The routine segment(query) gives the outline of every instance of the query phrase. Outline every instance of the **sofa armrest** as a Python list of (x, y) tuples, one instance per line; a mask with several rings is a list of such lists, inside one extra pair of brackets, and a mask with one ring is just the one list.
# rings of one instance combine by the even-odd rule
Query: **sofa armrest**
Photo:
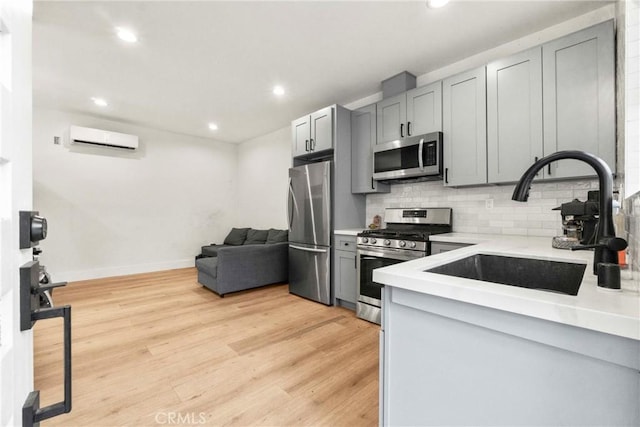
[(236, 246), (220, 248), (218, 252), (218, 263), (217, 280), (222, 293), (226, 293), (227, 289), (231, 290), (239, 287), (246, 288), (267, 284), (284, 282), (288, 280), (288, 242), (283, 243), (248, 245)]

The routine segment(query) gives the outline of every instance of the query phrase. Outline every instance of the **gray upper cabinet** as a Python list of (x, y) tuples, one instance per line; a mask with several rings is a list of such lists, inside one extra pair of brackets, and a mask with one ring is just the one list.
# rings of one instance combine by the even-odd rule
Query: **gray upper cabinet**
[(402, 137), (406, 136), (406, 92), (398, 95), (385, 99), (377, 103), (377, 143), (379, 144), (396, 140)]
[(407, 114), (407, 136), (411, 136), (442, 131), (442, 82), (440, 81), (411, 90), (406, 93), (407, 101), (406, 116)]
[(439, 81), (431, 84), (413, 89), (406, 92), (383, 100), (377, 103), (377, 143), (379, 144), (396, 140), (404, 137), (418, 135), (442, 130), (442, 83)]
[(351, 185), (352, 193), (362, 193), (389, 192), (389, 185), (380, 183), (373, 180), (372, 176), (373, 172), (373, 164), (372, 149), (376, 142), (376, 105), (373, 104), (351, 112), (351, 146), (352, 152)]
[(331, 149), (333, 148), (333, 111), (332, 107), (326, 107), (311, 114), (300, 118), (292, 122), (292, 156), (296, 157)]
[(482, 184), (487, 183), (486, 111), (486, 81), (485, 66), (445, 79), (443, 83), (443, 142), (445, 177), (445, 186), (452, 186)]
[(310, 116), (308, 115), (303, 117), (296, 120), (292, 121), (292, 139), (293, 143), (292, 150), (292, 156), (295, 157), (301, 155), (307, 154), (309, 150), (310, 128)]
[[(601, 158), (615, 171), (615, 65), (614, 61), (615, 55), (613, 21), (608, 21), (542, 45), (543, 71), (544, 155), (563, 150), (581, 150), (589, 152)], [(552, 163), (546, 171), (551, 178), (590, 176), (594, 175), (594, 170), (582, 162), (571, 160), (564, 160)]]
[(489, 183), (516, 182), (525, 170), (539, 158), (543, 157), (542, 134), (542, 78), (541, 47), (536, 48), (487, 64), (487, 158)]

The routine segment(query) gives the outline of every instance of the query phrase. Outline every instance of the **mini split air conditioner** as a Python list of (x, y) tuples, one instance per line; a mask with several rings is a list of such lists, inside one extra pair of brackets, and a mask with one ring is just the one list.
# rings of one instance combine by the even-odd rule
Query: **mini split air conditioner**
[(91, 128), (75, 126), (70, 126), (70, 140), (72, 144), (89, 144), (98, 146), (119, 148), (131, 150), (134, 150), (138, 148), (138, 136), (120, 133)]

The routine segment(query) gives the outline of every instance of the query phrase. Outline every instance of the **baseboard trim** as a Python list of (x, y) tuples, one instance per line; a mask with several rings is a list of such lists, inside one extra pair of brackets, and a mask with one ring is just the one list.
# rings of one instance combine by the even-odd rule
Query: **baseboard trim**
[(51, 272), (53, 281), (65, 281), (69, 282), (102, 278), (152, 272), (181, 268), (194, 267), (194, 258), (178, 260), (155, 263), (141, 264), (126, 266), (108, 267), (95, 269), (60, 272)]

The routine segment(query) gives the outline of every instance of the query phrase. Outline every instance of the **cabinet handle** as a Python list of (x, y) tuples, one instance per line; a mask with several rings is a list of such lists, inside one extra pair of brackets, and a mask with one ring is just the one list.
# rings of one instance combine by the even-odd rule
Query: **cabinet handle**
[(371, 179), (371, 189), (374, 190), (375, 190), (374, 181), (373, 176)]
[(407, 135), (410, 136), (411, 136), (411, 123), (409, 120), (407, 123)]
[(551, 175), (552, 174), (551, 167), (551, 163), (549, 163), (548, 166), (548, 175)]
[[(539, 159), (538, 156), (535, 156), (534, 159), (534, 163), (537, 163)], [(540, 171), (538, 171), (535, 175), (536, 177), (539, 176)]]
[(400, 127), (400, 137), (404, 137), (404, 124), (401, 124)]
[(445, 183), (448, 183), (448, 168), (445, 168)]
[(308, 151), (306, 152), (310, 151), (309, 146), (309, 140), (305, 140), (305, 151)]
[(313, 138), (311, 138), (310, 141), (310, 151), (314, 151), (315, 149), (315, 142)]

